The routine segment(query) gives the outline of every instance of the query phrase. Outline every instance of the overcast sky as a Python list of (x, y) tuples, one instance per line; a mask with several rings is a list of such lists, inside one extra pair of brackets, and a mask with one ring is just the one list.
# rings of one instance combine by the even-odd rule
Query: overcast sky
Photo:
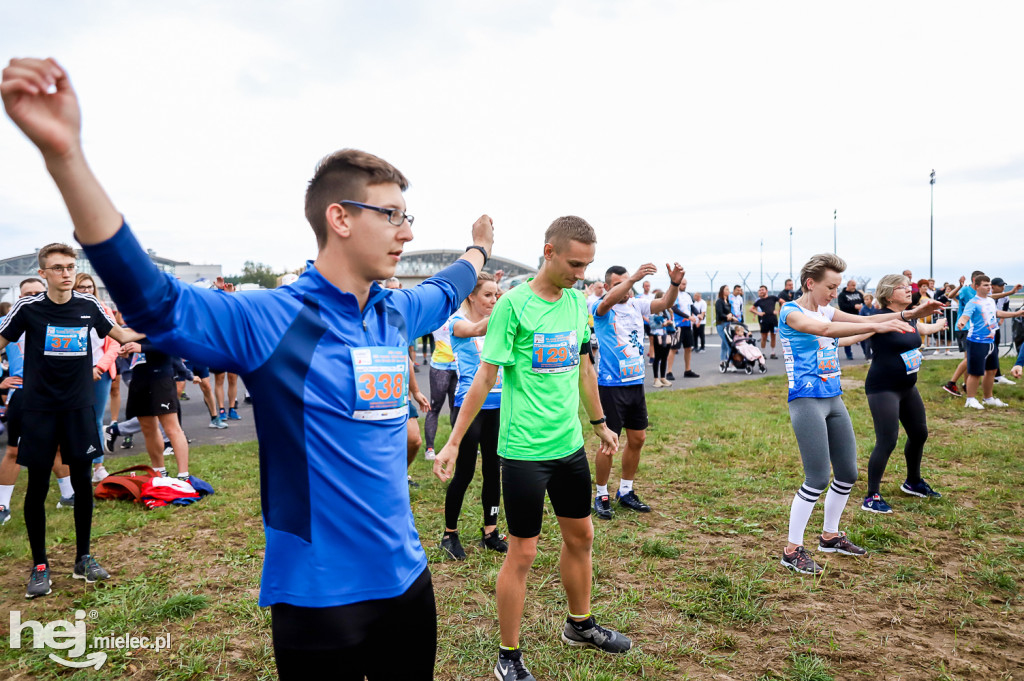
[[(315, 240), (303, 216), (303, 192), (318, 158), (336, 149), (350, 146), (374, 152), (398, 166), (413, 182), (406, 198), (416, 223), (410, 250), (466, 247), (473, 219), (485, 211), (496, 220), (496, 254), (536, 265), (545, 227), (558, 215), (577, 214), (592, 222), (598, 233), (597, 259), (587, 275), (600, 276), (608, 265), (679, 260), (687, 269), (691, 288), (709, 289), (707, 274), (720, 271), (715, 283), (758, 282), (762, 238), (765, 272), (789, 274), (789, 227), (793, 228), (793, 267), (833, 245), (833, 209), (838, 211), (838, 249), (854, 276), (873, 277), (910, 267), (918, 278), (929, 268), (929, 172), (935, 168), (935, 278), (942, 282), (974, 269), (1024, 282), (1024, 135), (1021, 131), (1024, 4), (1016, 3), (891, 2), (809, 3), (552, 0), (413, 2), (105, 2), (11, 2), (0, 5), (3, 56), (55, 56), (68, 70), (82, 101), (84, 145), (92, 166), (145, 245), (164, 256), (239, 271), (244, 260), (262, 261), (281, 271), (315, 256)], [(6, 119), (0, 126), (0, 257), (26, 253), (49, 241), (70, 239), (70, 222), (37, 154)]]

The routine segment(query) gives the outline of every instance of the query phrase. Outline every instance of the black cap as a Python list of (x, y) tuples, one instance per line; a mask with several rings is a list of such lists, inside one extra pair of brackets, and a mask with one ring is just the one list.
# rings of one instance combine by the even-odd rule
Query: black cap
[(999, 277), (995, 277), (997, 278), (992, 279), (990, 283), (994, 286), (1005, 286), (1005, 280)]

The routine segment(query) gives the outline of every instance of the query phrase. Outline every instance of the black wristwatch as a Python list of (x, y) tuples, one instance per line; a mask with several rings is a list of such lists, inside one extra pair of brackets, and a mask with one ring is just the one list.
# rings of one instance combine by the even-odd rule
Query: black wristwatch
[(488, 254), (486, 249), (481, 246), (477, 245), (473, 245), (466, 248), (467, 254), (471, 250), (475, 249), (480, 251), (484, 258), (484, 264), (485, 266), (489, 258)]
[(670, 284), (678, 288), (680, 286), (681, 282), (675, 282), (670, 280)]
[(605, 418), (607, 417), (603, 416), (599, 419), (595, 420), (590, 420), (590, 424), (593, 425), (599, 425), (605, 423), (607, 419)]

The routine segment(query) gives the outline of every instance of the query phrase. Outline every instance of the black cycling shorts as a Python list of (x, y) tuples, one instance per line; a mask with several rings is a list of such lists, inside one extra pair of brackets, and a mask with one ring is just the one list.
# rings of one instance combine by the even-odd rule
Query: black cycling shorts
[(621, 434), (623, 428), (631, 430), (645, 430), (648, 426), (648, 414), (643, 383), (635, 385), (623, 386), (599, 386), (600, 400), (604, 414), (607, 420), (606, 424), (608, 428), (617, 434)]
[(96, 421), (96, 413), (93, 405), (76, 409), (52, 411), (22, 410), (21, 435), (18, 447), (17, 464), (29, 467), (51, 467), (59, 447), (64, 464), (83, 461), (90, 462), (102, 453)]
[(144, 378), (140, 373), (130, 384), (125, 412), (128, 419), (141, 416), (158, 416), (178, 412), (178, 395), (174, 377), (168, 375)]
[(778, 326), (777, 317), (773, 316), (772, 318), (767, 320), (763, 317), (759, 321), (759, 329), (762, 334), (775, 333)]
[(19, 440), (22, 432), (22, 417), (23, 411), (21, 407), (21, 399), (22, 389), (16, 389), (7, 401), (6, 418), (7, 444), (11, 447), (18, 447)]
[(681, 348), (694, 348), (694, 339), (692, 326), (679, 326), (675, 335), (675, 341), (672, 348), (677, 350)]
[(988, 371), (995, 371), (998, 367), (998, 352), (994, 343), (983, 343), (967, 340), (966, 345), (967, 373), (973, 376), (983, 376)]
[(502, 484), (502, 494), (509, 534), (515, 537), (524, 539), (539, 536), (541, 529), (544, 510), (544, 496), (547, 492), (556, 517), (579, 519), (590, 516), (591, 478), (589, 463), (583, 446), (574, 453), (558, 459), (537, 461), (501, 458)]

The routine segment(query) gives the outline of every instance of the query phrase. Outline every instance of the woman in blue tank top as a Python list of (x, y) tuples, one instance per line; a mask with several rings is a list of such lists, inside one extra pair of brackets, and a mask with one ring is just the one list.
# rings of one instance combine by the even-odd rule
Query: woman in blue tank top
[(823, 569), (808, 555), (803, 546), (804, 531), (817, 500), (827, 486), (824, 523), (818, 546), (818, 551), (858, 556), (866, 553), (838, 530), (839, 521), (857, 477), (856, 442), (851, 422), (842, 398), (838, 349), (840, 338), (845, 346), (865, 339), (872, 333), (905, 332), (913, 328), (904, 320), (932, 314), (941, 304), (931, 300), (910, 311), (865, 317), (846, 313), (828, 305), (837, 295), (847, 263), (834, 254), (820, 254), (811, 258), (801, 271), (802, 296), (784, 304), (780, 313), (780, 332), (789, 384), (789, 409), (804, 468), (805, 480), (792, 501), (789, 527), (789, 542), (780, 560), (783, 566), (803, 574), (819, 574)]

